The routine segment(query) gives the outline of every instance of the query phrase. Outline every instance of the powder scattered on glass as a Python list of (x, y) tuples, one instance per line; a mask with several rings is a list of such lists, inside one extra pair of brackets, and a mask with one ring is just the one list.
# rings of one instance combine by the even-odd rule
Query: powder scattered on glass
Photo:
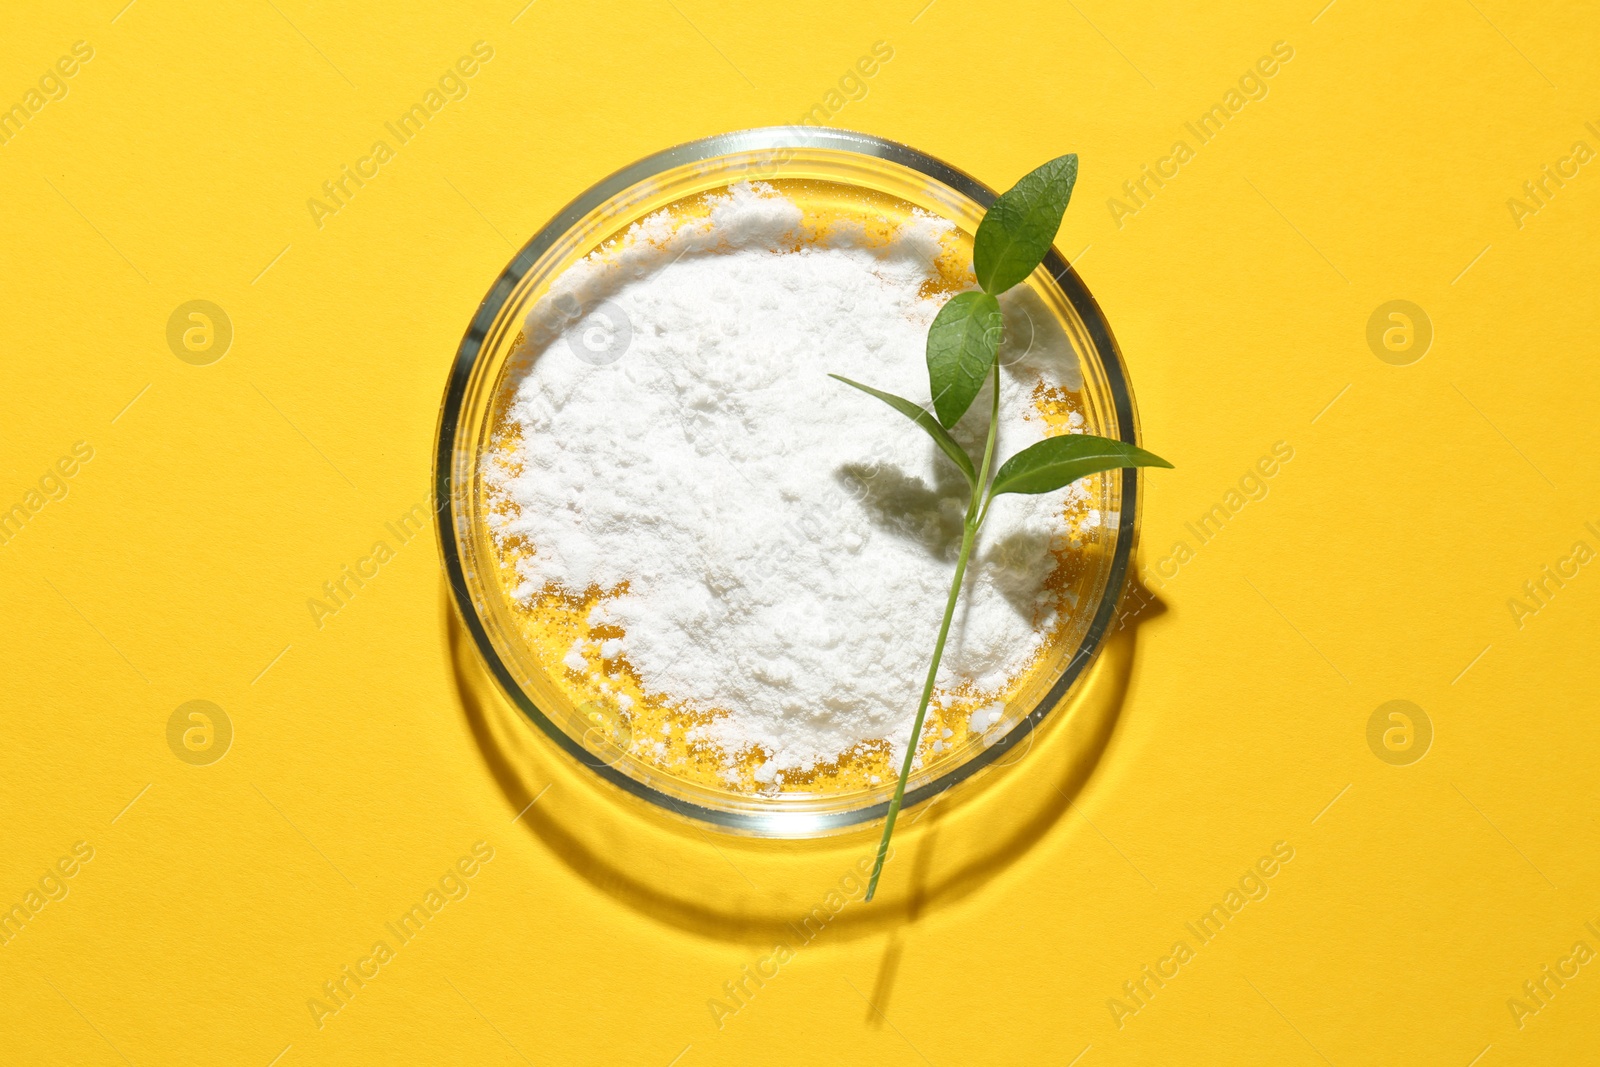
[[(800, 207), (772, 186), (744, 183), (714, 197), (704, 217), (651, 216), (562, 275), (528, 315), (524, 353), (505, 416), (515, 431), (514, 454), (491, 459), (486, 471), (496, 539), (532, 547), (518, 559), (515, 598), (527, 606), (549, 591), (599, 598), (586, 622), (612, 636), (577, 639), (561, 663), (575, 675), (626, 663), (650, 697), (699, 714), (689, 739), (714, 745), (730, 768), (758, 753), (752, 777), (761, 789), (876, 742), (901, 759), (956, 557), (967, 493), (965, 481), (919, 429), (877, 401), (826, 377), (832, 371), (928, 404), (924, 340), (942, 300), (935, 263), (954, 236), (949, 221), (919, 213), (882, 238), (842, 224), (813, 241)], [(983, 531), (939, 676), (938, 697), (980, 701), (970, 721), (974, 734), (999, 723), (1005, 704), (992, 702), (1037, 656), (1071, 607), (1047, 584), (1068, 531), (1063, 509), (1088, 500), (1083, 486), (1044, 495), (999, 497)], [(1046, 436), (1032, 398), (1041, 386), (1080, 388), (1076, 358), (1064, 335), (1034, 329), (1048, 318), (1032, 293), (1020, 288), (1001, 300), (1007, 321), (997, 450), (1003, 458)], [(621, 348), (608, 363), (580, 357), (595, 350), (594, 323), (572, 313), (604, 303), (623, 318), (601, 345)], [(987, 431), (988, 387), (954, 435), (977, 456)], [(930, 734), (935, 751), (952, 742), (947, 730)]]

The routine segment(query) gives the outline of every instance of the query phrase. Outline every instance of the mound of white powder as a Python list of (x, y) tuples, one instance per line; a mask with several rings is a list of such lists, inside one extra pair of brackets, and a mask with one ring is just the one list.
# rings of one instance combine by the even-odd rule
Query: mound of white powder
[[(568, 271), (528, 316), (526, 355), (508, 414), (521, 431), (514, 463), (494, 463), (486, 473), (495, 500), (511, 505), (495, 518), (495, 535), (531, 543), (514, 596), (528, 604), (544, 589), (605, 595), (588, 620), (625, 630), (599, 650), (608, 666), (625, 659), (650, 694), (717, 715), (697, 732), (734, 760), (757, 746), (766, 755), (758, 780), (832, 761), (860, 742), (881, 739), (903, 754), (955, 564), (967, 494), (966, 481), (918, 428), (883, 404), (827, 377), (832, 371), (928, 404), (925, 339), (943, 297), (920, 297), (950, 223), (920, 215), (874, 248), (859, 229), (836, 228), (822, 244), (800, 242), (801, 209), (769, 186), (744, 184), (717, 198), (709, 219), (677, 224), (663, 212)], [(940, 672), (939, 689), (988, 700), (1027, 666), (1058, 621), (1056, 597), (1043, 586), (1056, 564), (1051, 539), (1064, 536), (1063, 503), (1076, 487), (1043, 496), (999, 498), (983, 530)], [(1039, 381), (1079, 387), (1076, 357), (1030, 292), (1008, 295), (998, 455), (1007, 456), (1044, 436), (1028, 396)], [(980, 457), (991, 403), (987, 387), (955, 435)], [(567, 669), (586, 670), (582, 655), (570, 654)]]

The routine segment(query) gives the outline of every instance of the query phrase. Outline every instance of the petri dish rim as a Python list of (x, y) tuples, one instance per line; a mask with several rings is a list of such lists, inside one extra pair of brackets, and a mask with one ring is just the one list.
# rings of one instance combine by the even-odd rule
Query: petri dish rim
[[(623, 792), (685, 818), (731, 832), (763, 837), (795, 839), (829, 835), (886, 818), (890, 801), (837, 811), (735, 811), (707, 806), (670, 795), (630, 775), (583, 746), (536, 704), (499, 652), (476, 605), (459, 537), (470, 537), (469, 519), (456, 505), (458, 455), (463, 412), (485, 342), (524, 277), (577, 224), (613, 198), (667, 171), (739, 153), (813, 149), (840, 151), (900, 165), (987, 209), (998, 196), (990, 187), (949, 164), (896, 141), (852, 131), (792, 126), (749, 129), (706, 137), (656, 152), (602, 179), (563, 208), (521, 248), (492, 284), (465, 332), (450, 369), (435, 440), (433, 487), (440, 551), (455, 610), (501, 694), (569, 756)], [(939, 795), (1011, 753), (1062, 704), (1103, 643), (1126, 584), (1137, 535), (1139, 471), (1123, 469), (1116, 536), (1103, 590), (1081, 641), (1054, 684), (998, 741), (931, 780), (906, 790), (905, 809)], [(1137, 413), (1125, 366), (1107, 320), (1079, 276), (1052, 246), (1042, 264), (1087, 332), (1106, 384), (1116, 437), (1137, 444)]]

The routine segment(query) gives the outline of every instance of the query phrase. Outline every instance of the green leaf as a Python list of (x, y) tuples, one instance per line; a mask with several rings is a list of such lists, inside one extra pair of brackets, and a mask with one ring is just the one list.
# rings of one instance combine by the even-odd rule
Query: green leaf
[(879, 399), (903, 414), (925, 430), (944, 453), (962, 470), (970, 486), (976, 486), (976, 473), (970, 458), (964, 450), (937, 421), (932, 414), (910, 400), (878, 390), (836, 374), (829, 376)]
[(1077, 176), (1078, 158), (1076, 154), (1068, 154), (1047, 163), (1025, 176), (1011, 189), (999, 197), (985, 215), (975, 235), (974, 264), (977, 280), (986, 293), (998, 295), (1025, 279), (1041, 262), (1058, 232)]
[(926, 352), (931, 394), (939, 422), (946, 428), (954, 426), (969, 408), (991, 370), (1001, 335), (1001, 318), (997, 300), (986, 292), (964, 292), (956, 295), (940, 309), (929, 329)]
[(1085, 434), (1064, 434), (1035, 444), (1008, 459), (995, 475), (989, 494), (991, 498), (1004, 493), (1039, 494), (1058, 489), (1086, 476), (1109, 470), (1127, 467), (1172, 467), (1171, 463), (1138, 447), (1121, 441)]

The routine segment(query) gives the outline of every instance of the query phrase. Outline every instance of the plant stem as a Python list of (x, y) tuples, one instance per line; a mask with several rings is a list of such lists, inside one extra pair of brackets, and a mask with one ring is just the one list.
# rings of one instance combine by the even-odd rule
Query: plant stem
[(982, 465), (973, 489), (963, 527), (962, 541), (955, 572), (895, 792), (890, 805), (865, 898), (867, 902), (873, 899), (885, 862), (890, 839), (901, 807), (936, 678), (973, 545), (988, 507), (980, 508), (993, 456), (997, 432), (1000, 384), (998, 360), (994, 363), (991, 418)]
[(865, 899), (869, 901), (873, 898), (886, 857), (890, 838), (901, 806), (935, 680), (962, 583), (976, 529), (971, 525), (964, 525), (961, 550), (930, 666), (920, 700), (896, 790), (891, 802)]

